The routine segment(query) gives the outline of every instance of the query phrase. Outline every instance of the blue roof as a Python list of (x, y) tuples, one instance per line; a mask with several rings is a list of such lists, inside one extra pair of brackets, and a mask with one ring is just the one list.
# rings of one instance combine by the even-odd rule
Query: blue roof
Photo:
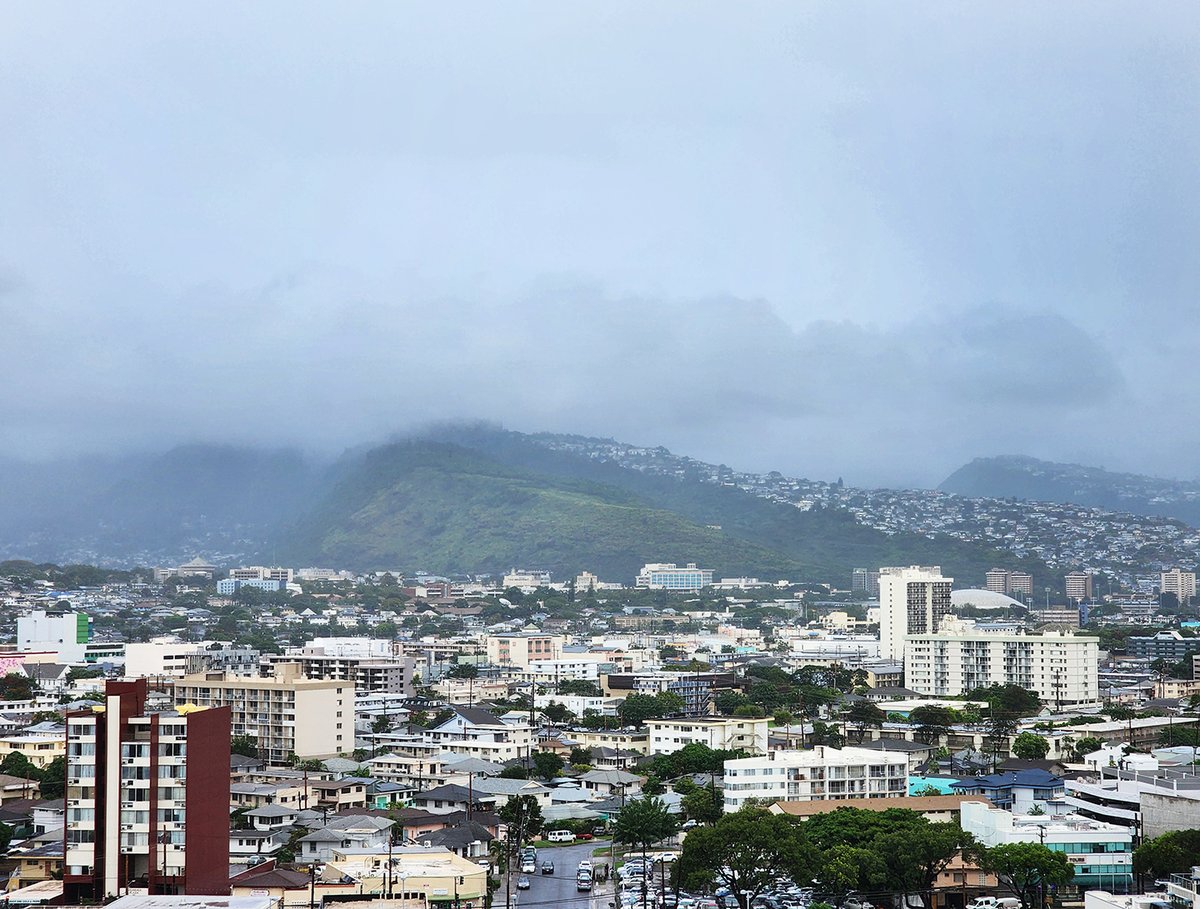
[(1040, 768), (961, 779), (951, 784), (951, 788), (960, 789), (995, 789), (1016, 787), (1055, 788), (1062, 783), (1062, 779)]

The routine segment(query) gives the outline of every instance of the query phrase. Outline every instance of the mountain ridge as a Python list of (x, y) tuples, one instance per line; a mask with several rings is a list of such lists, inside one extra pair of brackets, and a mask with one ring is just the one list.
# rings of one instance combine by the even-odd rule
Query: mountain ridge
[(1113, 471), (1073, 463), (1048, 461), (1021, 455), (1000, 455), (974, 459), (954, 472), (938, 486), (938, 490), (975, 498), (1013, 498), (1028, 501), (1069, 503), (1113, 511), (1179, 520), (1200, 528), (1200, 483)]

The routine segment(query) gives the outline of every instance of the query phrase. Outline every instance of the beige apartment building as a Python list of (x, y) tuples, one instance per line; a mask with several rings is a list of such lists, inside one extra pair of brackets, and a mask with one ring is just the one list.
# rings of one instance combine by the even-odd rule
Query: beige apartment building
[(1196, 573), (1175, 568), (1161, 573), (1160, 578), (1160, 590), (1163, 594), (1172, 593), (1178, 598), (1179, 602), (1183, 603), (1196, 596)]
[(533, 632), (521, 632), (521, 633), (501, 635), (489, 635), (487, 639), (487, 655), (488, 663), (495, 666), (517, 666), (527, 669), (532, 660), (556, 660), (562, 657), (563, 636)]
[(270, 765), (288, 764), (292, 757), (325, 759), (354, 749), (355, 692), (353, 683), (345, 680), (310, 679), (305, 677), (303, 667), (295, 663), (276, 664), (274, 677), (258, 678), (231, 675), (222, 671), (187, 675), (177, 683), (175, 690), (176, 705), (191, 704), (202, 707), (230, 706), (231, 710), (231, 735), (249, 735), (257, 741), (259, 756)]

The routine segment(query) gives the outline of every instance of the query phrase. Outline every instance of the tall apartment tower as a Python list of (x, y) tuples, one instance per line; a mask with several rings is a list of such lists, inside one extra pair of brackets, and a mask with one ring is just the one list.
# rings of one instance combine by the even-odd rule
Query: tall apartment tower
[(988, 591), (1015, 596), (1020, 595), (1027, 600), (1032, 597), (1033, 589), (1033, 577), (1026, 572), (1014, 571), (998, 568), (994, 568), (986, 572), (985, 586)]
[(851, 588), (853, 593), (862, 594), (869, 598), (877, 598), (879, 594), (879, 570), (860, 568), (855, 568), (852, 572), (852, 581)]
[(1160, 592), (1165, 593), (1174, 593), (1181, 604), (1196, 596), (1196, 573), (1183, 571), (1178, 568), (1174, 568), (1161, 574), (1160, 581)]
[(1091, 601), (1093, 597), (1093, 575), (1087, 572), (1077, 571), (1065, 575), (1064, 580), (1065, 594), (1067, 599), (1079, 602)]
[(63, 884), (66, 903), (99, 902), (138, 889), (157, 894), (228, 895), (229, 887), (230, 712), (227, 708), (146, 713), (147, 680), (108, 681), (103, 706), (67, 714), (67, 740)]
[(991, 592), (1002, 594), (1007, 594), (1009, 587), (1009, 573), (1006, 569), (994, 568), (986, 572), (985, 579), (986, 589)]
[(880, 568), (880, 625), (881, 659), (903, 660), (905, 639), (910, 634), (929, 634), (938, 631), (941, 620), (951, 609), (951, 590), (953, 579), (944, 577), (939, 566), (908, 566)]

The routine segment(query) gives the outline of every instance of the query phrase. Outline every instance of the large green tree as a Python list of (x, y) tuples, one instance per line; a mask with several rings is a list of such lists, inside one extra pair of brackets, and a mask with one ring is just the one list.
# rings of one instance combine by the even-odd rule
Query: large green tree
[(1049, 752), (1050, 744), (1048, 740), (1032, 732), (1022, 732), (1014, 738), (1012, 748), (1012, 755), (1020, 759), (1029, 760), (1037, 760), (1044, 759)]
[(684, 840), (682, 852), (674, 870), (679, 883), (690, 888), (707, 889), (715, 883), (726, 886), (744, 909), (779, 877), (785, 876), (798, 883), (808, 884), (818, 868), (818, 857), (799, 824), (781, 815), (772, 814), (760, 808), (748, 807), (722, 817), (714, 824), (692, 830)]
[(498, 813), (509, 829), (510, 840), (518, 845), (537, 836), (543, 828), (543, 819), (541, 808), (533, 795), (511, 796)]
[[(644, 859), (651, 845), (675, 835), (679, 829), (678, 819), (670, 813), (665, 803), (660, 799), (652, 797), (644, 797), (628, 802), (617, 815), (614, 827), (614, 839), (618, 842), (640, 850)], [(643, 898), (646, 885), (643, 879)]]
[(672, 692), (663, 692), (655, 695), (633, 694), (625, 698), (618, 707), (618, 714), (624, 724), (635, 726), (643, 725), (647, 719), (664, 717), (682, 710), (685, 703), (682, 697)]
[(912, 710), (909, 715), (909, 722), (916, 726), (915, 735), (922, 742), (929, 745), (937, 745), (942, 737), (949, 733), (953, 724), (953, 715), (949, 709), (936, 706), (920, 706)]
[(1039, 843), (1011, 843), (981, 850), (981, 866), (985, 871), (996, 874), (1002, 885), (1020, 899), (1024, 909), (1031, 909), (1050, 887), (1064, 886), (1070, 882), (1074, 874), (1074, 870), (1064, 853), (1054, 851)]
[(62, 798), (65, 794), (66, 774), (66, 758), (60, 755), (56, 757), (37, 773), (40, 784), (40, 794), (42, 799), (51, 800)]
[(704, 823), (712, 823), (719, 820), (723, 812), (723, 804), (722, 797), (713, 786), (697, 786), (681, 798), (681, 802), (684, 812), (689, 819)]
[(879, 812), (841, 808), (812, 818), (805, 825), (806, 834), (823, 856), (839, 856), (844, 863), (845, 850), (838, 847), (862, 849), (879, 858), (880, 864), (869, 863), (863, 866), (859, 886), (850, 888), (881, 887), (906, 894), (918, 894), (927, 891), (957, 853), (973, 846), (974, 840), (955, 823), (931, 823), (918, 812), (904, 809), (891, 809)]
[(1133, 852), (1133, 868), (1135, 873), (1140, 875), (1144, 874), (1159, 878), (1175, 873), (1185, 873), (1200, 860), (1200, 829), (1188, 829), (1164, 834), (1146, 841)]
[(562, 757), (554, 752), (538, 751), (533, 754), (533, 767), (536, 775), (544, 779), (549, 780), (559, 775), (564, 767), (564, 761)]
[(853, 732), (854, 740), (859, 744), (863, 743), (867, 728), (881, 728), (887, 716), (876, 704), (866, 701), (861, 701), (852, 704), (844, 713), (845, 721)]

